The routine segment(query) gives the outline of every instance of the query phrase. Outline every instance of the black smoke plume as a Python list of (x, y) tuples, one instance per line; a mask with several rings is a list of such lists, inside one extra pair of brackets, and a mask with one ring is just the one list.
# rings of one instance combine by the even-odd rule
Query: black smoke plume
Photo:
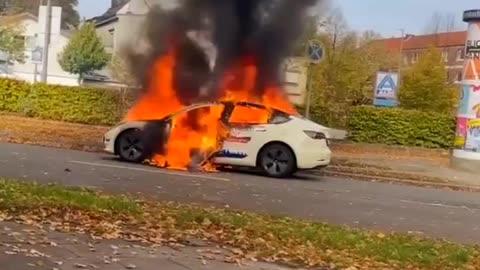
[[(279, 77), (281, 65), (302, 32), (307, 9), (315, 4), (318, 0), (182, 0), (177, 8), (166, 10), (159, 6), (154, 6), (149, 13), (145, 26), (146, 33), (145, 38), (148, 49), (139, 53), (130, 50), (129, 57), (132, 73), (141, 84), (145, 90), (149, 84), (149, 70), (157, 58), (165, 54), (171, 46), (176, 48), (176, 60), (174, 86), (181, 101), (186, 105), (199, 101), (207, 101), (216, 98), (219, 93), (218, 85), (225, 72), (229, 68), (244, 55), (252, 55), (257, 63), (259, 75), (256, 84), (256, 94), (261, 95), (266, 83), (279, 83)], [(188, 35), (191, 31), (205, 33), (204, 37), (216, 51), (213, 59), (207, 55), (206, 49)], [(214, 67), (210, 66), (210, 61), (214, 61)], [(202, 96), (202, 88), (206, 88)]]
[[(157, 59), (175, 49), (174, 85), (177, 96), (184, 105), (205, 101), (215, 101), (220, 95), (220, 83), (226, 71), (246, 56), (252, 57), (257, 65), (258, 75), (254, 90), (258, 97), (262, 96), (266, 84), (280, 84), (281, 65), (302, 33), (307, 10), (315, 4), (318, 0), (183, 0), (175, 9), (167, 10), (159, 6), (153, 7), (146, 18), (144, 42), (148, 45), (139, 52), (133, 49), (128, 50), (130, 69), (144, 90), (162, 91), (159, 89), (149, 89), (151, 76), (156, 75), (148, 73)], [(165, 138), (159, 135), (163, 124), (158, 122), (149, 124), (145, 129), (147, 150), (152, 153), (163, 154)], [(203, 41), (191, 37), (199, 33)], [(242, 80), (242, 74), (237, 74), (235, 80)], [(197, 128), (193, 120), (192, 128)]]

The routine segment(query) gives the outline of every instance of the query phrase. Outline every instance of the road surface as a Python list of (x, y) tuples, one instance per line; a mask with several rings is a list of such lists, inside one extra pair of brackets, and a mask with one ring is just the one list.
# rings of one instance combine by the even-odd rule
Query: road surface
[(271, 179), (249, 174), (229, 173), (197, 174), (163, 170), (147, 166), (121, 163), (106, 155), (74, 151), (13, 144), (0, 144), (0, 177), (30, 180), (46, 183), (54, 182), (66, 185), (94, 187), (109, 193), (127, 193), (147, 198), (232, 208), (276, 215), (284, 215), (343, 225), (386, 231), (393, 231), (418, 234), (448, 239), (454, 241), (468, 243), (480, 243), (480, 194), (389, 184), (358, 181), (326, 177), (312, 176), (285, 180)]

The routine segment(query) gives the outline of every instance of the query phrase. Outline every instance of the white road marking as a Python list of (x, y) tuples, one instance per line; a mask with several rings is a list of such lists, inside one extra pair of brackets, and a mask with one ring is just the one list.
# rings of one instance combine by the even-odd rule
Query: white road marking
[(466, 206), (458, 206), (445, 204), (437, 203), (431, 203), (423, 202), (408, 200), (400, 200), (400, 202), (405, 203), (413, 204), (430, 206), (435, 207), (445, 208), (456, 209), (463, 209), (472, 212), (480, 211), (480, 209), (472, 208), (470, 208)]
[(211, 180), (230, 182), (231, 180), (226, 178), (214, 177), (203, 175), (194, 174), (180, 173), (173, 172), (160, 169), (152, 170), (154, 169), (148, 169), (132, 167), (115, 165), (104, 164), (100, 163), (96, 163), (77, 161), (70, 161), (70, 163), (74, 163), (76, 164), (93, 166), (98, 167), (112, 168), (121, 169), (125, 169), (129, 170), (145, 172), (161, 174), (176, 176), (180, 176), (184, 177), (200, 179)]

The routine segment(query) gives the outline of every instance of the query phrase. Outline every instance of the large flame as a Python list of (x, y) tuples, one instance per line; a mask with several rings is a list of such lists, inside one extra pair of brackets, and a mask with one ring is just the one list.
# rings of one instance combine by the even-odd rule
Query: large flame
[[(181, 113), (172, 119), (173, 124), (164, 155), (156, 155), (151, 162), (156, 165), (172, 169), (183, 170), (188, 169), (192, 162), (192, 158), (202, 156), (207, 159), (209, 155), (220, 149), (224, 138), (228, 136), (228, 132), (220, 121), (221, 114), (224, 108), (222, 101), (247, 102), (259, 104), (291, 114), (295, 114), (296, 110), (280, 87), (273, 84), (266, 87), (260, 97), (256, 93), (255, 89), (258, 70), (256, 63), (250, 57), (246, 57), (238, 64), (226, 73), (221, 84), (219, 99), (211, 101), (219, 101), (218, 105), (194, 110), (190, 112)], [(192, 104), (182, 104), (176, 93), (173, 83), (175, 60), (175, 53), (170, 53), (159, 58), (150, 70), (148, 88), (146, 92), (128, 113), (125, 121), (145, 121), (162, 119), (175, 113), (181, 112), (184, 108)], [(237, 107), (230, 118), (230, 122), (248, 124), (266, 124), (270, 116), (266, 110)]]

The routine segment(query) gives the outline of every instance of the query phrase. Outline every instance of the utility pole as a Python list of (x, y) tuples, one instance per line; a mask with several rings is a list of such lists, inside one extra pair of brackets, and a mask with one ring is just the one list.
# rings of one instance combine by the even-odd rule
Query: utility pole
[(401, 78), (401, 72), (403, 60), (403, 54), (405, 38), (405, 30), (403, 29), (399, 29), (400, 32), (401, 30), (401, 36), (400, 49), (400, 53), (398, 67), (398, 84), (400, 84)]
[(46, 21), (45, 26), (44, 37), (43, 52), (42, 67), (41, 82), (46, 83), (47, 83), (48, 73), (49, 46), (50, 44), (51, 31), (52, 9), (51, 0), (47, 0)]

